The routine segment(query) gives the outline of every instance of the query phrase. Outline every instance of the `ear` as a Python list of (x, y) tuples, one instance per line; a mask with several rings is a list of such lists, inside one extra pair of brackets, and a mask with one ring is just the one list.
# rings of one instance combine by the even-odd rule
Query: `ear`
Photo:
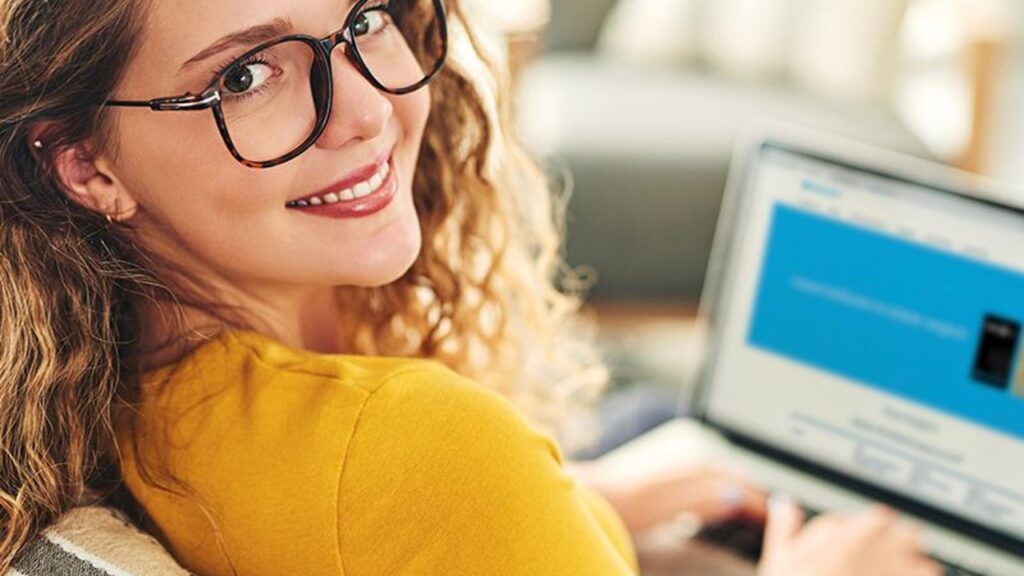
[(29, 131), (30, 146), (37, 156), (52, 155), (52, 167), (70, 199), (85, 208), (119, 221), (128, 220), (138, 212), (138, 203), (122, 184), (116, 175), (111, 164), (107, 159), (95, 157), (85, 144), (50, 150), (45, 139), (46, 127), (40, 126)]

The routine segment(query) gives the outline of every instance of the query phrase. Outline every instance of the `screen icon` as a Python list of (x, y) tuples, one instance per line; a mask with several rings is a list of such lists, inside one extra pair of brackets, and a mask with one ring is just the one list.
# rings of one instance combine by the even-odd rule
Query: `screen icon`
[(973, 369), (972, 377), (979, 382), (1004, 390), (1008, 388), (1020, 334), (1020, 326), (1018, 322), (992, 315), (986, 315), (983, 325)]

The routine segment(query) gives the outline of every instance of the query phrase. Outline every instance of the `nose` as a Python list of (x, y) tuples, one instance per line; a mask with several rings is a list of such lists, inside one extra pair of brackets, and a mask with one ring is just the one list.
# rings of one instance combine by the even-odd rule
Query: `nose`
[(331, 117), (316, 145), (323, 149), (337, 149), (361, 142), (371, 140), (382, 134), (394, 111), (392, 102), (386, 95), (375, 88), (361, 73), (345, 52), (348, 47), (342, 44), (331, 53), (331, 63), (333, 70), (334, 92)]

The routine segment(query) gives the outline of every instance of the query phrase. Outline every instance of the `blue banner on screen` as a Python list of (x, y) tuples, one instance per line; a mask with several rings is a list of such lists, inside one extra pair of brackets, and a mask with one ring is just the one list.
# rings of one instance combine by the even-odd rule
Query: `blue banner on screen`
[(784, 357), (1017, 437), (1024, 437), (1024, 376), (1019, 358), (1021, 323), (1024, 319), (1024, 274), (779, 204), (775, 209), (749, 336), (749, 344)]

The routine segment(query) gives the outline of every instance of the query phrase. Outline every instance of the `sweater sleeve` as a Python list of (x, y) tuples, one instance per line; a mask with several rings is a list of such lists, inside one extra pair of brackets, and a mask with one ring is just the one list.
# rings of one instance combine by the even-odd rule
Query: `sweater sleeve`
[(339, 552), (347, 576), (407, 574), (516, 575), (597, 575), (624, 576), (635, 573), (635, 556), (630, 545), (615, 541), (589, 507), (585, 496), (562, 469), (561, 453), (551, 439), (533, 430), (515, 408), (500, 396), (439, 367), (397, 374), (379, 387), (367, 400), (349, 444), (339, 484)]

